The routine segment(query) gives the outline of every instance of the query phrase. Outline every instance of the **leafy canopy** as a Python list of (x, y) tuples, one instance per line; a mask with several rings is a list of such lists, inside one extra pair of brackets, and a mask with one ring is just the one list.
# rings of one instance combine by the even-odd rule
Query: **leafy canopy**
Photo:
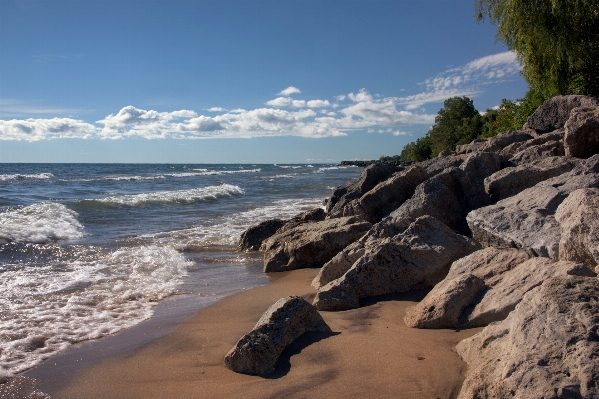
[(510, 49), (515, 51), (523, 67), (522, 73), (531, 88), (539, 92), (546, 98), (562, 94), (582, 94), (599, 97), (599, 1), (595, 0), (476, 0), (475, 7), (477, 20), (482, 21), (488, 17), (492, 23), (497, 25), (497, 39), (505, 43)]

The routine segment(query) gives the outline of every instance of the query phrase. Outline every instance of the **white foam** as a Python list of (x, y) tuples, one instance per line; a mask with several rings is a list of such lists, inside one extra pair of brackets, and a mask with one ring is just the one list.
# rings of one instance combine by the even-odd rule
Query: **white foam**
[[(102, 180), (113, 181), (129, 181), (146, 180), (150, 180), (163, 179), (166, 177), (163, 175), (156, 175), (154, 176), (108, 176), (103, 178)], [(87, 181), (91, 180), (93, 179), (87, 179), (89, 180)]]
[(0, 213), (0, 241), (8, 241), (24, 243), (44, 243), (59, 240), (66, 240), (79, 238), (83, 236), (83, 227), (77, 219), (78, 214), (74, 211), (61, 204), (53, 203), (41, 203)]
[(330, 167), (321, 167), (317, 169), (314, 173), (323, 173), (330, 170), (335, 170), (346, 169), (352, 166), (332, 166)]
[(0, 175), (0, 181), (14, 180), (27, 179), (38, 179), (45, 180), (50, 179), (55, 176), (51, 173), (45, 172), (44, 173), (32, 174), (4, 174)]
[(97, 251), (91, 254), (88, 246), (74, 261), (58, 260), (39, 266), (29, 266), (17, 265), (2, 273), (3, 290), (0, 294), (0, 308), (2, 312), (0, 319), (0, 372), (17, 373), (37, 364), (73, 343), (89, 339), (95, 339), (134, 325), (151, 316), (153, 307), (157, 301), (173, 293), (191, 263), (173, 248), (152, 246), (124, 248), (108, 254)]
[(200, 200), (216, 199), (220, 197), (235, 195), (241, 195), (245, 193), (240, 187), (228, 184), (223, 184), (216, 186), (211, 186), (186, 190), (164, 191), (149, 193), (145, 193), (133, 195), (118, 195), (92, 200), (84, 200), (87, 201), (95, 201), (105, 203), (125, 205), (137, 205), (149, 203), (188, 203)]
[(131, 239), (129, 241), (142, 243), (147, 242), (158, 242), (164, 245), (169, 245), (179, 250), (197, 250), (212, 246), (236, 246), (243, 231), (252, 226), (269, 219), (289, 219), (304, 211), (322, 206), (322, 199), (289, 199), (274, 201), (271, 205), (254, 208), (243, 212), (234, 213), (214, 220), (208, 220), (204, 225), (188, 229), (142, 236)]

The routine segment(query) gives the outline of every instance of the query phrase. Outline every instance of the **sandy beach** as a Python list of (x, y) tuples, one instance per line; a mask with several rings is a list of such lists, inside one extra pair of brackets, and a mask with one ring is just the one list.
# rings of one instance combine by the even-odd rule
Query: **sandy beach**
[(266, 377), (238, 374), (225, 368), (223, 358), (240, 337), (249, 332), (265, 310), (278, 299), (290, 295), (300, 295), (311, 301), (316, 292), (310, 284), (318, 269), (303, 269), (270, 276), (271, 283), (227, 297), (201, 310), (170, 333), (140, 347), (125, 351), (76, 372), (58, 385), (41, 383), (39, 388), (55, 399), (154, 398), (307, 398), (323, 396), (334, 398), (365, 397), (390, 398), (452, 398), (458, 394), (466, 367), (453, 348), (458, 342), (480, 330), (419, 330), (406, 327), (402, 320), (405, 310), (424, 296), (423, 292), (382, 297), (370, 301), (358, 309), (340, 312), (320, 312), (332, 330), (332, 334), (310, 333), (303, 336), (286, 349), (280, 359), (275, 373)]

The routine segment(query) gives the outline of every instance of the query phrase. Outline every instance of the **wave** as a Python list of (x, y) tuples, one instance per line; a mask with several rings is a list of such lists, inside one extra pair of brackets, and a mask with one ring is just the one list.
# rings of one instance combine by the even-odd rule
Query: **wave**
[(53, 174), (48, 172), (43, 172), (45, 173), (29, 174), (4, 174), (0, 175), (0, 181), (16, 180), (33, 179), (45, 180), (53, 178), (54, 176)]
[(317, 169), (314, 173), (323, 173), (329, 170), (335, 170), (346, 169), (354, 166), (332, 166), (330, 167), (321, 167)]
[(218, 171), (215, 170), (211, 171), (207, 169), (191, 169), (196, 172), (163, 173), (155, 175), (145, 176), (134, 175), (130, 176), (125, 175), (115, 176), (107, 176), (100, 179), (79, 179), (79, 181), (92, 181), (96, 180), (115, 181), (125, 181), (148, 180), (164, 179), (168, 177), (175, 178), (184, 178), (202, 176), (223, 175), (241, 173), (256, 173), (261, 171), (261, 169), (228, 170)]
[(216, 186), (211, 186), (186, 190), (162, 191), (151, 193), (146, 193), (130, 195), (118, 195), (97, 199), (88, 199), (83, 201), (88, 202), (97, 202), (109, 204), (124, 205), (129, 205), (133, 206), (142, 204), (153, 203), (189, 203), (201, 200), (212, 200), (221, 197), (236, 195), (244, 195), (244, 190), (237, 186), (228, 184), (224, 184)]
[(90, 247), (85, 247), (80, 256), (73, 259), (61, 259), (38, 266), (19, 266), (3, 273), (3, 289), (0, 295), (0, 306), (3, 310), (3, 315), (0, 319), (0, 330), (2, 334), (0, 341), (0, 372), (18, 373), (67, 348), (70, 344), (84, 340), (100, 338), (136, 324), (151, 316), (153, 308), (157, 301), (173, 293), (192, 263), (172, 248), (151, 246), (121, 249), (111, 253), (90, 252)]
[(4, 241), (24, 243), (45, 243), (60, 240), (76, 239), (83, 236), (83, 227), (77, 219), (78, 214), (74, 211), (61, 204), (53, 203), (41, 203), (0, 213), (0, 242)]

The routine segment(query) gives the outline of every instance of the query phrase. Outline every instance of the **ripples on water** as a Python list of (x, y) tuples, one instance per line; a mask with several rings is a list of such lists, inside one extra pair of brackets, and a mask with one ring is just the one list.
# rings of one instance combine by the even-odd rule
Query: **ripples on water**
[(221, 296), (263, 281), (260, 269), (260, 255), (236, 253), (235, 248), (241, 232), (250, 226), (270, 218), (290, 218), (298, 213), (321, 205), (334, 187), (345, 183), (359, 174), (360, 168), (343, 168), (333, 165), (260, 165), (0, 164), (0, 375), (17, 373), (31, 367), (76, 342), (105, 336), (136, 324), (151, 316), (155, 303), (170, 295)]

